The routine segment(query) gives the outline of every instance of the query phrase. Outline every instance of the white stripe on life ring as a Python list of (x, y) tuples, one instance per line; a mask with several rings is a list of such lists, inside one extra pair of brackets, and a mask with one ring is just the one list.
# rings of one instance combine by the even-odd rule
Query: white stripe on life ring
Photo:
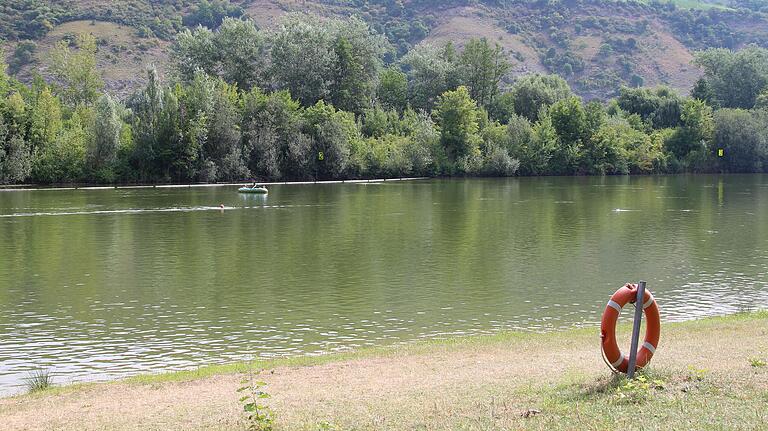
[(648, 342), (644, 342), (643, 344), (643, 348), (644, 347), (652, 353), (650, 354), (654, 354), (656, 349), (652, 344)]
[(617, 361), (613, 362), (611, 365), (615, 368), (619, 366), (623, 361), (624, 359), (624, 355), (622, 354), (621, 353)]
[(645, 309), (651, 306), (654, 302), (654, 297), (651, 295), (648, 301), (646, 301), (643, 305), (643, 309)]
[(607, 304), (608, 306), (613, 308), (620, 313), (621, 313), (622, 308), (619, 304), (612, 300), (609, 300), (608, 304)]

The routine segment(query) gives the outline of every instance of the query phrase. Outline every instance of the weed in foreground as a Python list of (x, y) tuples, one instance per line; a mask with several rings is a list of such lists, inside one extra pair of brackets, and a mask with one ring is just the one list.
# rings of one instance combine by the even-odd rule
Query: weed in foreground
[(323, 421), (316, 424), (316, 431), (336, 431), (342, 429), (337, 426), (336, 425), (326, 421)]
[(688, 374), (685, 380), (692, 382), (699, 382), (704, 380), (709, 371), (706, 369), (700, 369), (693, 366), (688, 366)]
[(639, 374), (632, 380), (627, 379), (616, 388), (613, 401), (618, 403), (637, 404), (647, 401), (652, 395), (654, 391), (664, 390), (665, 386), (665, 382), (660, 379), (651, 379), (643, 374)]
[(27, 378), (24, 379), (27, 390), (30, 393), (36, 392), (43, 391), (49, 388), (53, 385), (53, 377), (51, 373), (47, 370), (43, 369), (38, 369), (29, 373)]
[(255, 376), (261, 372), (250, 372), (247, 378), (241, 381), (241, 387), (236, 391), (243, 394), (239, 399), (243, 407), (248, 431), (272, 431), (274, 424), (274, 412), (263, 402), (271, 396), (263, 389), (267, 384), (262, 381), (256, 381)]
[(752, 357), (748, 359), (752, 367), (759, 368), (766, 367), (768, 364), (764, 359), (757, 357)]

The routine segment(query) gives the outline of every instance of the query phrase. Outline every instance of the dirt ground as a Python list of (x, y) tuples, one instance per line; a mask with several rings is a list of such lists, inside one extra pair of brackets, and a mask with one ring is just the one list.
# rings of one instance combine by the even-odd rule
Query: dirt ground
[[(541, 408), (540, 390), (571, 380), (589, 381), (610, 374), (600, 358), (597, 329), (537, 335), (494, 337), (399, 348), (360, 358), (304, 367), (279, 367), (265, 372), (258, 378), (267, 382), (271, 408), (277, 413), (277, 429), (449, 429), (465, 423), (460, 429), (518, 428), (524, 425), (520, 413)], [(243, 375), (222, 375), (184, 382), (133, 383), (119, 382), (86, 386), (82, 388), (0, 399), (0, 428), (7, 430), (217, 430), (244, 429), (238, 390)], [(748, 358), (768, 354), (768, 318), (673, 325), (664, 328), (659, 348), (652, 364), (655, 370), (706, 369), (751, 376), (754, 370)], [(768, 408), (768, 372), (762, 372), (755, 380), (765, 395)], [(488, 414), (495, 426), (483, 426)]]

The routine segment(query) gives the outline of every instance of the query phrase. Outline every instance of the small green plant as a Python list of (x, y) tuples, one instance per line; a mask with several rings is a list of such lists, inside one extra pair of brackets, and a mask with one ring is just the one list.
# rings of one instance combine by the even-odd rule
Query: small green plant
[(700, 369), (693, 366), (688, 366), (688, 375), (686, 378), (687, 381), (703, 381), (709, 370), (704, 369)]
[(766, 367), (767, 364), (768, 366), (768, 362), (767, 362), (761, 358), (757, 357), (753, 357), (749, 358), (750, 365), (753, 367), (758, 368)]
[(271, 397), (263, 388), (267, 386), (266, 382), (255, 380), (255, 376), (261, 373), (260, 371), (255, 373), (251, 372), (247, 377), (241, 381), (241, 387), (236, 391), (243, 394), (239, 400), (243, 407), (248, 431), (272, 431), (274, 424), (274, 412), (263, 401)]
[(53, 377), (51, 373), (47, 370), (43, 369), (38, 369), (29, 373), (27, 378), (25, 378), (25, 384), (28, 392), (30, 393), (42, 391), (47, 389), (51, 387), (53, 383)]
[(665, 385), (665, 381), (658, 379), (650, 379), (644, 375), (639, 375), (631, 380), (628, 379), (616, 388), (615, 397), (615, 401), (622, 403), (638, 404), (647, 400), (654, 390), (663, 390)]

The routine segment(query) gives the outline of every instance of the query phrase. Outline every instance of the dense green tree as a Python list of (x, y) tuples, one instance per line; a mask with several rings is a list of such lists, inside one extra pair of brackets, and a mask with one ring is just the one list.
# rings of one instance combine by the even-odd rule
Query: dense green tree
[(497, 97), (495, 97), (488, 108), (489, 115), (491, 119), (498, 121), (504, 124), (508, 122), (513, 115), (516, 115), (515, 106), (515, 95), (511, 92), (500, 93)]
[(179, 119), (180, 127), (178, 138), (172, 141), (173, 145), (170, 151), (177, 154), (172, 166), (173, 176), (185, 179), (198, 178), (196, 179), (215, 181), (216, 177), (220, 172), (215, 162), (207, 158), (205, 149), (211, 138), (212, 119), (215, 108), (215, 95), (218, 85), (224, 81), (198, 71), (188, 86), (182, 87), (177, 86), (173, 92), (173, 99), (177, 100), (182, 114)]
[(239, 105), (237, 88), (219, 80), (216, 85), (213, 95), (212, 111), (208, 114), (210, 119), (207, 137), (203, 146), (203, 154), (206, 165), (206, 179), (210, 181), (233, 180), (250, 177), (250, 172), (245, 163), (241, 139), (242, 135), (239, 125), (242, 115)]
[(337, 56), (333, 48), (334, 36), (327, 25), (322, 25), (317, 21), (304, 16), (292, 14), (286, 17), (272, 37), (271, 60), (272, 64), (271, 71), (278, 87), (289, 90), (292, 96), (297, 99), (305, 106), (312, 105), (318, 101), (327, 97), (333, 84), (334, 68), (337, 63)]
[(23, 66), (31, 63), (34, 59), (34, 55), (37, 45), (34, 41), (29, 40), (25, 40), (19, 42), (16, 46), (10, 61), (10, 72), (14, 74), (20, 71)]
[(460, 56), (453, 42), (449, 41), (444, 44), (440, 50), (440, 57), (448, 64), (452, 66), (446, 73), (446, 84), (448, 89), (454, 89), (463, 84), (463, 80), (460, 62)]
[(387, 134), (400, 135), (402, 126), (400, 116), (397, 111), (391, 110), (387, 111), (379, 107), (375, 107), (365, 111), (361, 123), (361, 131), (364, 135), (374, 137), (381, 137)]
[(334, 67), (334, 75), (330, 93), (332, 102), (337, 109), (349, 111), (359, 114), (366, 108), (371, 106), (376, 93), (376, 86), (383, 62), (383, 57), (390, 47), (385, 37), (374, 32), (365, 22), (358, 18), (352, 17), (345, 20), (332, 20), (328, 25), (333, 36), (333, 50), (336, 55), (336, 63)]
[(219, 56), (217, 51), (216, 36), (212, 30), (204, 27), (199, 27), (193, 31), (189, 30), (184, 30), (177, 35), (176, 40), (171, 49), (171, 56), (175, 72), (178, 78), (185, 83), (191, 82), (198, 70), (201, 70), (210, 75), (217, 75), (219, 72)]
[(514, 155), (519, 158), (521, 171), (525, 174), (530, 175), (544, 175), (550, 173), (550, 161), (558, 145), (558, 137), (550, 116), (545, 114), (532, 126), (531, 140), (526, 144), (522, 146), (519, 153)]
[(584, 119), (582, 137), (578, 157), (578, 173), (587, 174), (602, 175), (610, 172), (615, 174), (603, 160), (609, 159), (610, 150), (604, 146), (609, 141), (599, 139), (598, 133), (603, 126), (608, 122), (607, 112), (601, 103), (594, 101), (587, 103), (584, 107)]
[(267, 109), (269, 97), (258, 88), (254, 88), (248, 93), (244, 95), (244, 104), (242, 125), (243, 141), (248, 166), (253, 175), (264, 178), (275, 179), (282, 178), (281, 166), (282, 146), (279, 140), (280, 136), (275, 119)]
[(304, 119), (299, 102), (292, 99), (286, 90), (268, 95), (254, 88), (250, 93), (246, 94), (244, 100), (243, 125), (243, 140), (250, 170), (258, 177), (274, 179), (306, 179), (310, 156), (310, 146), (309, 137), (302, 133)]
[(759, 172), (765, 170), (768, 159), (768, 114), (764, 111), (750, 111), (739, 109), (721, 109), (714, 114), (715, 132), (714, 145), (719, 149), (723, 149), (724, 153), (723, 157), (718, 159), (720, 168), (729, 172)]
[(494, 176), (509, 176), (514, 175), (519, 167), (519, 161), (511, 157), (509, 152), (510, 142), (510, 137), (508, 131), (508, 127), (497, 122), (492, 122), (484, 127), (481, 132), (482, 139), (481, 148), (481, 152), (483, 157), (481, 174), (485, 175)]
[(216, 30), (211, 30), (205, 27), (199, 27), (194, 30), (183, 30), (177, 37), (171, 49), (171, 55), (176, 73), (181, 80), (188, 83), (194, 79), (196, 73), (201, 70), (209, 75), (220, 77), (230, 84), (236, 84), (241, 88), (247, 90), (254, 86), (269, 86), (268, 71), (269, 47), (267, 37), (264, 33), (259, 31), (253, 21), (246, 19), (225, 18), (221, 26)]
[[(17, 91), (0, 100), (0, 145), (0, 184), (23, 182), (29, 175), (31, 170), (32, 156), (30, 145), (26, 139), (27, 127), (26, 119), (27, 109), (25, 101)], [(0, 76), (4, 75), (4, 67), (0, 67)]]
[[(7, 72), (8, 65), (4, 63), (4, 59), (0, 55), (0, 97), (5, 97), (8, 93), (10, 89), (10, 85), (11, 79)], [(3, 54), (3, 51), (0, 47), (0, 54)]]
[(757, 96), (755, 103), (754, 109), (761, 109), (763, 110), (768, 109), (768, 89), (766, 89)]
[(574, 96), (558, 101), (548, 108), (548, 112), (559, 138), (561, 142), (567, 145), (577, 145), (583, 140), (587, 138), (588, 127), (587, 120), (587, 114), (582, 103), (580, 98)]
[(607, 112), (605, 107), (601, 102), (593, 100), (589, 102), (584, 106), (585, 116), (585, 130), (584, 132), (586, 137), (590, 137), (607, 121)]
[(444, 92), (455, 88), (452, 75), (457, 69), (455, 54), (451, 48), (445, 47), (441, 49), (429, 44), (421, 44), (406, 54), (402, 60), (408, 71), (409, 91), (410, 102), (413, 107), (418, 109), (431, 110)]
[(63, 100), (71, 106), (76, 106), (80, 104), (91, 105), (96, 101), (104, 85), (96, 64), (96, 39), (92, 34), (82, 34), (76, 35), (75, 44), (75, 49), (71, 49), (67, 41), (60, 41), (50, 53), (50, 70), (62, 87), (61, 93)]
[(683, 103), (681, 118), (683, 126), (690, 141), (702, 143), (705, 147), (709, 147), (713, 138), (715, 128), (713, 114), (713, 109), (704, 102), (696, 99), (689, 99)]
[(379, 76), (379, 85), (377, 91), (377, 99), (385, 109), (394, 109), (402, 113), (406, 108), (408, 104), (408, 82), (407, 75), (396, 67), (392, 66), (383, 70)]
[(232, 4), (227, 0), (201, 0), (191, 8), (190, 13), (183, 17), (183, 24), (189, 27), (202, 26), (212, 29), (216, 29), (226, 17), (240, 17), (244, 12), (240, 5)]
[(665, 146), (669, 152), (681, 166), (684, 170), (707, 171), (713, 155), (712, 144), (714, 132), (713, 109), (703, 101), (696, 99), (688, 99), (683, 103), (681, 118), (682, 124), (666, 139)]
[(630, 114), (637, 114), (651, 127), (656, 129), (671, 127), (675, 127), (680, 124), (680, 120), (682, 104), (682, 100), (676, 92), (668, 87), (661, 86), (653, 88), (636, 88), (622, 87), (617, 101), (622, 110)]
[(514, 157), (521, 159), (524, 157), (523, 151), (533, 138), (532, 123), (526, 118), (516, 114), (512, 114), (509, 118), (507, 125), (507, 131), (508, 137), (506, 141), (508, 146), (507, 149), (510, 154)]
[[(31, 169), (31, 156), (28, 144), (21, 136), (16, 134), (6, 135), (0, 151), (0, 183), (15, 183), (23, 181), (29, 176)], [(5, 132), (5, 130), (0, 130), (0, 133)], [(5, 127), (3, 123), (0, 127)]]
[(645, 137), (643, 133), (634, 129), (627, 122), (613, 121), (601, 126), (590, 139), (588, 144), (583, 147), (580, 156), (580, 165), (582, 173), (593, 175), (618, 174), (625, 174), (629, 172), (627, 148), (629, 140)]
[(87, 144), (86, 165), (93, 179), (100, 182), (115, 182), (114, 166), (117, 159), (117, 155), (120, 144), (120, 136), (123, 126), (122, 120), (119, 116), (117, 105), (109, 95), (105, 94), (100, 97), (95, 106), (95, 113), (91, 138)]
[(576, 172), (578, 160), (578, 154), (581, 149), (583, 142), (589, 138), (588, 133), (587, 115), (579, 97), (570, 97), (556, 102), (548, 108), (547, 113), (558, 136), (558, 144), (552, 155), (551, 163), (552, 173), (559, 174), (572, 174)]
[(370, 105), (372, 95), (370, 89), (365, 86), (371, 82), (365, 79), (363, 65), (360, 64), (354, 54), (354, 48), (350, 42), (345, 37), (339, 37), (334, 44), (334, 51), (336, 55), (337, 62), (330, 92), (331, 103), (340, 109), (353, 112), (358, 113)]
[(213, 42), (215, 53), (214, 57), (219, 65), (220, 75), (227, 83), (237, 84), (239, 88), (247, 90), (255, 86), (266, 86), (268, 82), (268, 67), (267, 60), (269, 55), (268, 50), (267, 37), (259, 31), (253, 21), (233, 18), (225, 18), (215, 35)]
[(515, 81), (511, 90), (515, 98), (514, 104), (516, 113), (525, 117), (532, 121), (536, 121), (542, 108), (549, 106), (560, 100), (562, 100), (572, 96), (572, 92), (566, 81), (557, 75), (547, 75), (533, 74), (524, 76)]
[(612, 117), (605, 122), (595, 133), (583, 149), (581, 155), (581, 165), (584, 173), (594, 175), (660, 172), (664, 167), (666, 162), (663, 153), (663, 138), (655, 136), (650, 136), (632, 126), (624, 119), (617, 117)]
[(349, 162), (352, 145), (361, 138), (358, 131), (354, 116), (350, 113), (338, 111), (331, 105), (320, 101), (305, 110), (306, 121), (303, 132), (311, 138), (310, 143), (312, 161), (308, 167), (316, 179), (328, 179), (340, 177), (344, 172)]
[(179, 102), (175, 94), (169, 89), (164, 87), (160, 81), (156, 70), (153, 68), (148, 71), (147, 85), (142, 91), (134, 95), (129, 104), (133, 113), (132, 121), (134, 142), (135, 146), (134, 159), (135, 166), (141, 180), (170, 180), (172, 176), (172, 163), (175, 158), (172, 149), (178, 141), (181, 133), (178, 114)]
[(418, 113), (410, 109), (404, 112), (401, 124), (403, 132), (411, 138), (406, 147), (406, 154), (410, 161), (411, 170), (411, 174), (416, 175), (435, 175), (437, 172), (437, 166), (440, 160), (444, 159), (444, 153), (443, 148), (440, 144), (440, 134), (431, 116), (425, 112)]
[(702, 77), (697, 80), (691, 92), (691, 97), (705, 102), (711, 106), (717, 106), (716, 96), (708, 80)]
[(512, 158), (508, 152), (503, 147), (493, 145), (495, 146), (489, 146), (487, 152), (485, 153), (483, 165), (483, 174), (490, 176), (512, 176), (518, 171), (520, 164), (519, 160)]
[(468, 88), (461, 86), (455, 90), (446, 92), (440, 97), (436, 107), (435, 112), (441, 135), (441, 143), (445, 150), (449, 162), (461, 172), (469, 171), (474, 159), (480, 155), (479, 146), (481, 141), (479, 119), (479, 112), (476, 102), (470, 97)]
[(510, 66), (500, 45), (496, 44), (492, 46), (485, 37), (480, 39), (471, 39), (466, 45), (460, 56), (459, 63), (461, 70), (461, 77), (463, 84), (467, 86), (471, 96), (480, 106), (487, 107), (491, 105), (499, 92), (499, 84), (509, 70)]
[(33, 154), (44, 151), (46, 147), (56, 141), (63, 127), (63, 123), (60, 100), (51, 92), (50, 88), (46, 86), (42, 91), (37, 94), (29, 118), (30, 127), (29, 134), (29, 141)]
[(8, 135), (4, 124), (0, 124), (0, 136), (3, 140), (0, 143), (0, 184), (15, 183), (24, 181), (29, 176), (31, 169), (31, 163), (32, 159), (28, 144), (22, 136), (14, 134)]
[[(704, 69), (704, 76), (714, 98), (714, 103), (721, 107), (750, 109), (754, 106), (757, 97), (768, 85), (768, 49), (750, 46), (736, 52), (723, 48), (706, 50), (696, 56), (695, 62)], [(699, 95), (694, 97), (704, 97)]]
[(82, 105), (77, 108), (66, 122), (62, 133), (57, 140), (44, 148), (37, 154), (32, 167), (31, 175), (36, 182), (47, 183), (68, 183), (82, 181), (84, 177), (84, 165), (89, 126), (93, 119), (92, 109)]
[[(178, 162), (183, 154), (178, 148), (183, 148), (184, 138), (182, 129), (180, 103), (178, 95), (169, 87), (162, 87), (162, 109), (158, 112), (158, 116), (155, 120), (157, 134), (154, 138), (154, 156), (152, 163), (154, 179), (165, 182), (182, 180), (187, 179), (178, 175)], [(206, 178), (206, 179), (214, 182), (215, 178)]]
[(411, 175), (413, 171), (412, 161), (408, 154), (408, 149), (411, 144), (411, 140), (409, 137), (391, 134), (387, 134), (378, 138), (369, 138), (364, 141), (366, 158), (365, 165), (366, 169), (372, 176), (384, 178), (399, 177)]

